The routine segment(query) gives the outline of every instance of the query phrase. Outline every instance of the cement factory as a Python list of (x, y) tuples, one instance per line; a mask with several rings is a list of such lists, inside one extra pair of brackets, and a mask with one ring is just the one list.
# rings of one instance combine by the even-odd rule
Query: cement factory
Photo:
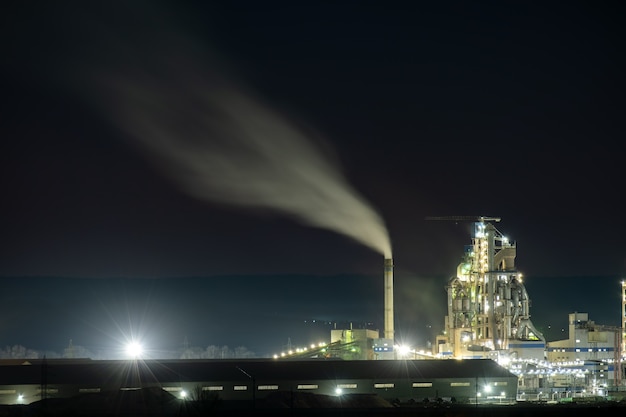
[[(447, 313), (442, 319), (444, 329), (428, 351), (397, 346), (394, 332), (394, 299), (393, 258), (384, 259), (384, 331), (369, 329), (335, 328), (330, 331), (330, 341), (265, 359), (213, 360), (133, 361), (133, 367), (122, 361), (62, 360), (17, 360), (0, 362), (0, 404), (26, 404), (46, 397), (69, 398), (83, 392), (126, 391), (152, 387), (183, 397), (194, 389), (217, 392), (223, 400), (248, 401), (267, 397), (273, 391), (300, 391), (328, 395), (349, 391), (356, 394), (376, 394), (391, 402), (408, 403), (447, 400), (461, 403), (480, 404), (532, 402), (556, 403), (626, 398), (626, 386), (623, 382), (624, 329), (626, 324), (626, 284), (622, 281), (622, 327), (595, 324), (587, 313), (573, 312), (569, 315), (568, 339), (547, 342), (531, 321), (530, 297), (515, 265), (516, 245), (494, 226), (500, 219), (495, 217), (431, 218), (437, 220), (472, 221), (471, 243), (466, 245), (455, 273), (446, 283)], [(169, 369), (165, 373), (155, 369)]]
[(426, 359), (492, 359), (518, 376), (518, 399), (554, 400), (579, 396), (606, 396), (626, 389), (622, 381), (624, 341), (623, 329), (626, 321), (626, 284), (622, 283), (622, 327), (600, 325), (589, 319), (588, 313), (575, 312), (569, 315), (569, 335), (568, 339), (547, 342), (543, 334), (536, 329), (531, 320), (529, 295), (523, 283), (523, 276), (515, 267), (516, 243), (503, 235), (494, 225), (500, 217), (428, 217), (432, 220), (472, 221), (474, 227), (470, 245), (466, 245), (455, 275), (447, 283), (447, 315), (443, 317), (444, 331), (436, 337), (436, 342), (429, 351), (404, 348), (395, 344), (393, 297), (393, 259), (384, 259), (384, 337), (375, 329), (332, 329), (330, 337), (330, 344), (292, 353), (286, 357), (317, 357), (321, 355), (352, 360)]

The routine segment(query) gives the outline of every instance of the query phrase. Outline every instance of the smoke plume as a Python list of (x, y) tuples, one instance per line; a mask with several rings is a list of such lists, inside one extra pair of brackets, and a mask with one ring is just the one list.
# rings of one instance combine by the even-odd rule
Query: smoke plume
[(183, 37), (173, 31), (167, 32), (161, 26), (157, 34), (114, 42), (114, 35), (106, 36), (110, 54), (96, 73), (99, 96), (105, 98), (105, 111), (115, 124), (155, 159), (157, 165), (176, 181), (184, 192), (203, 200), (231, 205), (275, 211), (307, 225), (326, 229), (342, 234), (382, 254), (387, 258), (391, 257), (391, 245), (383, 220), (367, 201), (347, 182), (335, 160), (325, 152), (318, 139), (244, 88), (241, 83), (226, 75), (221, 60), (209, 56), (207, 46)]

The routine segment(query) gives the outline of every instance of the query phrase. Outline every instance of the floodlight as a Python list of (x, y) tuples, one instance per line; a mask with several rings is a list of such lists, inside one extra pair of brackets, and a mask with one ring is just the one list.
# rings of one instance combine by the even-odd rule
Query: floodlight
[(132, 358), (136, 358), (140, 357), (143, 352), (142, 346), (139, 343), (135, 342), (130, 342), (126, 347), (126, 352), (128, 356)]

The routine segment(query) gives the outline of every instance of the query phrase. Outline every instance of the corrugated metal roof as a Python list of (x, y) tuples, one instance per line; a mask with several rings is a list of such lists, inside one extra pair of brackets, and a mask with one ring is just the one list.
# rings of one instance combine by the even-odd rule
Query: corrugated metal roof
[(141, 381), (152, 380), (163, 382), (184, 381), (239, 381), (248, 379), (246, 374), (258, 380), (292, 380), (388, 379), (407, 378), (417, 379), (464, 378), (510, 378), (516, 376), (490, 359), (452, 360), (364, 360), (360, 361), (326, 360), (301, 360), (243, 359), (241, 360), (160, 360), (114, 361), (30, 360), (30, 365), (9, 364), (4, 361), (0, 362), (0, 385), (40, 383), (43, 377), (50, 384), (77, 384), (97, 383), (117, 378), (121, 375), (135, 374)]

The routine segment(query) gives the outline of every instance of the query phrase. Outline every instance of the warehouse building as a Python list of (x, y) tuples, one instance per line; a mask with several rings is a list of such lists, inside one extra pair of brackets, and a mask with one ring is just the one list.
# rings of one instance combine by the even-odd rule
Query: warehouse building
[(27, 404), (46, 398), (70, 398), (81, 394), (142, 389), (158, 387), (183, 399), (189, 395), (209, 392), (224, 401), (252, 403), (278, 391), (295, 392), (337, 396), (347, 394), (376, 394), (390, 402), (435, 401), (454, 401), (460, 403), (515, 403), (518, 377), (492, 360), (381, 360), (375, 361), (307, 360), (162, 360), (93, 361), (76, 359), (72, 360), (0, 360), (0, 404)]

